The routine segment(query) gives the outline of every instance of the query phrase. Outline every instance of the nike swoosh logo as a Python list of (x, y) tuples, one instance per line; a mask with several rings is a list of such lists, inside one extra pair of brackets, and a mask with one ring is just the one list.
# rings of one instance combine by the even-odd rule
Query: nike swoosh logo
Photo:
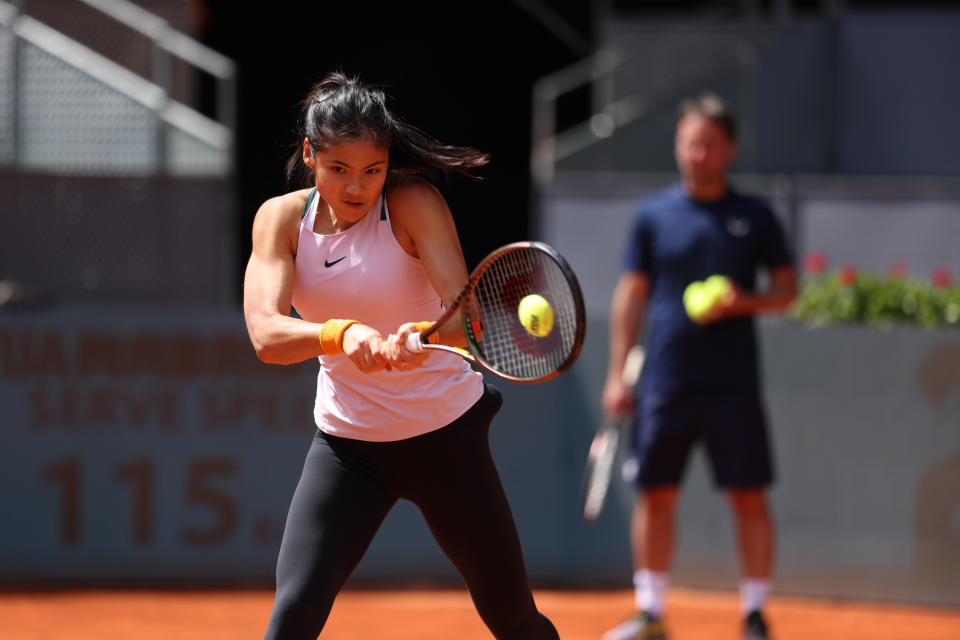
[(338, 263), (346, 258), (346, 256), (345, 256), (331, 262), (326, 260), (324, 262), (324, 266), (329, 268), (330, 267)]

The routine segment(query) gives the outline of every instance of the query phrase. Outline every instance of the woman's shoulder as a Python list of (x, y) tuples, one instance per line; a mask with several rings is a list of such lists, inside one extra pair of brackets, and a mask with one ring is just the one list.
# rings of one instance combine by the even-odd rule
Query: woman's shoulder
[(392, 173), (388, 179), (385, 187), (387, 194), (403, 193), (438, 192), (435, 186), (425, 178), (419, 175), (415, 175), (398, 173)]
[(401, 215), (407, 211), (418, 211), (426, 208), (443, 207), (445, 201), (439, 190), (431, 183), (423, 177), (413, 175), (395, 174), (390, 177), (385, 189), (386, 195), (391, 212), (395, 211)]
[(254, 221), (254, 228), (293, 230), (299, 228), (302, 213), (307, 203), (312, 190), (307, 188), (272, 197), (263, 202), (257, 212)]
[(303, 188), (270, 198), (264, 202), (263, 206), (280, 207), (284, 209), (293, 209), (299, 212), (306, 204), (314, 189), (312, 188)]
[(313, 188), (305, 188), (269, 198), (261, 204), (257, 214), (258, 216), (263, 215), (271, 217), (279, 217), (284, 218), (294, 215), (299, 219), (307, 204)]

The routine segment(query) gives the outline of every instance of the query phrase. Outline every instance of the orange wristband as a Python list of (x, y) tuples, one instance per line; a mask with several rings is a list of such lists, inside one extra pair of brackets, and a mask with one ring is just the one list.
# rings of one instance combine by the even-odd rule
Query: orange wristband
[[(428, 321), (415, 322), (415, 327), (417, 332), (421, 333), (431, 328), (435, 323)], [(439, 343), (439, 332), (436, 332), (427, 338), (426, 341), (428, 343)]]
[(319, 340), (324, 351), (324, 355), (335, 355), (343, 352), (342, 342), (345, 331), (351, 326), (359, 322), (355, 320), (343, 319), (330, 319), (323, 323), (319, 337)]

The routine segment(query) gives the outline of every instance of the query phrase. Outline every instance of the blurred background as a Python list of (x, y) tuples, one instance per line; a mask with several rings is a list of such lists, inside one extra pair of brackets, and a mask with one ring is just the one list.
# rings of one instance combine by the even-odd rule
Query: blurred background
[[(0, 581), (8, 585), (271, 585), (283, 519), (311, 434), (316, 363), (278, 367), (258, 363), (246, 336), (239, 302), (252, 220), (260, 202), (287, 190), (282, 171), (293, 146), (297, 104), (324, 73), (339, 69), (385, 88), (398, 115), (447, 143), (479, 147), (494, 157), (479, 183), (458, 179), (440, 187), (451, 204), (470, 267), (498, 245), (523, 238), (547, 241), (569, 259), (583, 285), (589, 316), (588, 342), (576, 367), (555, 381), (531, 387), (499, 383), (507, 399), (491, 439), (517, 519), (532, 581), (539, 586), (629, 586), (629, 492), (618, 486), (600, 521), (583, 525), (576, 510), (584, 456), (601, 414), (599, 398), (606, 362), (607, 310), (629, 221), (640, 197), (675, 180), (671, 141), (676, 108), (681, 99), (711, 89), (729, 101), (740, 117), (740, 148), (733, 183), (769, 198), (786, 229), (804, 275), (805, 292), (795, 314), (760, 321), (766, 393), (780, 479), (771, 495), (779, 529), (776, 590), (786, 593), (960, 606), (960, 304), (954, 279), (960, 272), (960, 82), (960, 9), (955, 2), (741, 0), (652, 2), (609, 0), (376, 3), (236, 3), (223, 0), (0, 0), (0, 506), (8, 526), (0, 529)], [(728, 512), (698, 458), (683, 496), (675, 584), (734, 589), (737, 572)], [(458, 579), (412, 506), (396, 507), (353, 578), (355, 583), (454, 583)]]

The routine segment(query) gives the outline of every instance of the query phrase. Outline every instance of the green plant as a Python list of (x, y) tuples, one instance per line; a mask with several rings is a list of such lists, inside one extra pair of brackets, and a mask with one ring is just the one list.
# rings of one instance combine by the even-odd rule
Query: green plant
[(929, 329), (941, 327), (960, 327), (960, 287), (952, 283), (949, 272), (941, 267), (934, 270), (929, 281), (908, 277), (904, 263), (897, 262), (886, 275), (880, 275), (867, 271), (858, 271), (850, 265), (833, 270), (827, 269), (826, 257), (821, 254), (811, 254), (805, 261), (805, 272), (801, 279), (799, 294), (791, 310), (792, 316), (804, 323), (816, 325), (864, 325), (885, 328), (900, 326), (917, 326)]

